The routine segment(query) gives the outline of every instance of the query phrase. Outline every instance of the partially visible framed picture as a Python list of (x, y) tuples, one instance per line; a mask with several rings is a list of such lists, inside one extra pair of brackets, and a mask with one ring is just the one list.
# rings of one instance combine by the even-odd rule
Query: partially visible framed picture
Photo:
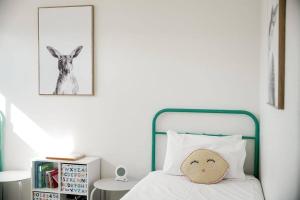
[(39, 95), (94, 95), (93, 76), (93, 67), (94, 63), (93, 52), (93, 30), (94, 10), (92, 5), (88, 5), (86, 6), (74, 6), (52, 7), (42, 7), (38, 8), (38, 24), (39, 46)]
[(285, 63), (285, 31), (286, 9), (286, 0), (269, 0), (270, 3), (269, 8), (269, 13), (268, 36), (268, 104), (269, 104), (279, 109), (284, 109), (284, 101)]

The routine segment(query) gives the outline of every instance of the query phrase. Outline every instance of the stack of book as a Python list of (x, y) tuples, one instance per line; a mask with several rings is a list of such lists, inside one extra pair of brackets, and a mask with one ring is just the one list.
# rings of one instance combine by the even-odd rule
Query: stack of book
[(58, 186), (58, 168), (54, 166), (55, 165), (51, 162), (36, 162), (34, 168), (35, 166), (35, 188), (57, 188)]

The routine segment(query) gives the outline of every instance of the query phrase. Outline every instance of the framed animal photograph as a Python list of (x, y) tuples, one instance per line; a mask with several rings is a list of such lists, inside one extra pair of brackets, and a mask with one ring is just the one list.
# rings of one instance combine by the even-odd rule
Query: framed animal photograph
[(269, 13), (268, 36), (268, 104), (277, 108), (278, 109), (284, 109), (284, 100), (285, 66), (285, 31), (286, 9), (286, 0), (269, 0), (270, 4), (269, 5)]
[(74, 6), (52, 7), (42, 7), (38, 8), (38, 25), (39, 47), (39, 95), (94, 95), (93, 80), (93, 36), (93, 5), (88, 5), (86, 6)]

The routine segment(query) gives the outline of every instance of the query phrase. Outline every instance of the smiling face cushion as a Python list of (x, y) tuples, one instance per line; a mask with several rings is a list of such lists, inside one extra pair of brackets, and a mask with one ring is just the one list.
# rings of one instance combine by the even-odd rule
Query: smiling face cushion
[(183, 174), (189, 178), (193, 183), (208, 184), (217, 183), (221, 181), (225, 175), (229, 167), (229, 164), (217, 153), (213, 151), (205, 149), (199, 149), (194, 151), (183, 161), (183, 162), (181, 166), (181, 170)]

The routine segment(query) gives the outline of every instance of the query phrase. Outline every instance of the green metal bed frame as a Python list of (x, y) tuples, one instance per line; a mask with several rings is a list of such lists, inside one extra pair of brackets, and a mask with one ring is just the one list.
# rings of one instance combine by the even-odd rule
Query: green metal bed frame
[(3, 114), (0, 110), (0, 173), (3, 169), (3, 139), (4, 129), (5, 119)]
[[(207, 109), (196, 109), (174, 108), (167, 108), (161, 110), (156, 113), (152, 121), (152, 155), (151, 170), (154, 171), (156, 170), (156, 136), (159, 135), (166, 135), (166, 132), (161, 132), (157, 131), (157, 120), (159, 116), (165, 113), (191, 113), (210, 114), (231, 115), (237, 115), (246, 116), (250, 118), (254, 123), (254, 136), (242, 136), (243, 139), (250, 140), (254, 140), (254, 170), (253, 175), (257, 178), (259, 178), (259, 143), (260, 145), (259, 136), (260, 132), (259, 127), (259, 122), (255, 115), (248, 111), (243, 110), (239, 110)], [(228, 134), (217, 134), (195, 133), (184, 133), (187, 134), (198, 135), (219, 136), (227, 136)]]

